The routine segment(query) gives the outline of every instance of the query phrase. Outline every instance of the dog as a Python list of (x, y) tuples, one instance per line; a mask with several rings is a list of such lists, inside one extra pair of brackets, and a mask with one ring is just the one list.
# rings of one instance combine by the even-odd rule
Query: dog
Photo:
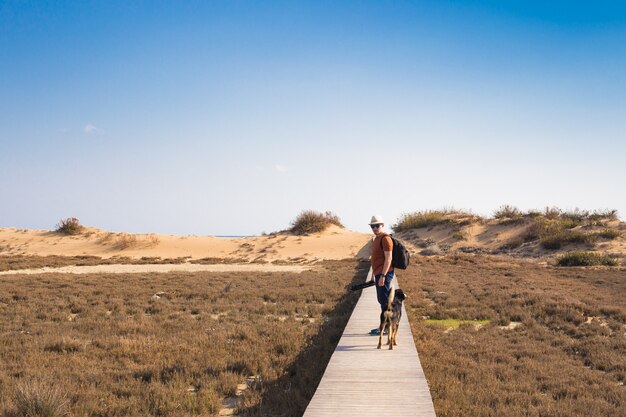
[(389, 295), (387, 307), (386, 311), (381, 312), (380, 319), (380, 324), (379, 328), (380, 332), (377, 349), (381, 349), (383, 332), (386, 327), (388, 327), (388, 340), (389, 350), (393, 350), (393, 346), (397, 344), (396, 339), (398, 328), (402, 313), (402, 304), (406, 297), (401, 289), (394, 290), (393, 288)]

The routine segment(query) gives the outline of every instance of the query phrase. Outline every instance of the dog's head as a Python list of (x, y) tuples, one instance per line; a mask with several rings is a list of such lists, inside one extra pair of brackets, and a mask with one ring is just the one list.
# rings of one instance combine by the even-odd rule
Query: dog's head
[(395, 292), (395, 299), (397, 299), (401, 301), (405, 300), (406, 296), (402, 290), (400, 289), (396, 289)]

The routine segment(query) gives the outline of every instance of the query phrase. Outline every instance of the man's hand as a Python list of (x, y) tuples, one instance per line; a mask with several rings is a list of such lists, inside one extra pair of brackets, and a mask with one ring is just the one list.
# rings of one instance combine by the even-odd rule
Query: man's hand
[(378, 285), (379, 286), (384, 286), (385, 284), (385, 275), (382, 275), (379, 280)]

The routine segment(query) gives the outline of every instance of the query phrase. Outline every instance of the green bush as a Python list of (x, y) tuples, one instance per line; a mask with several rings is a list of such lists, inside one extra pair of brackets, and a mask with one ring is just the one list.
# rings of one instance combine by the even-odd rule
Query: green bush
[(605, 254), (601, 254), (593, 252), (575, 251), (577, 252), (570, 252), (558, 258), (557, 264), (560, 266), (592, 266), (596, 265), (617, 266), (617, 262), (615, 258)]
[(331, 225), (336, 225), (343, 228), (344, 227), (338, 216), (329, 211), (322, 213), (310, 210), (301, 212), (298, 216), (292, 223), (291, 232), (298, 235), (302, 235), (321, 232), (325, 230)]
[(569, 243), (579, 243), (593, 246), (597, 239), (597, 235), (593, 233), (576, 230), (569, 230), (573, 227), (569, 220), (557, 220), (539, 219), (527, 230), (527, 236), (538, 236), (541, 246), (547, 249), (556, 250)]
[(69, 218), (60, 220), (56, 227), (57, 227), (56, 232), (61, 233), (68, 235), (73, 235), (80, 234), (84, 228), (80, 223), (78, 219), (74, 217)]

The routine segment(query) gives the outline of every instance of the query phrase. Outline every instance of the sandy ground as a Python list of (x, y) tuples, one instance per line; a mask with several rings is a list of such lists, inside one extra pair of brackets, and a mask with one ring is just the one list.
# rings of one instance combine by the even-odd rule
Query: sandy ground
[(240, 263), (285, 261), (291, 263), (309, 263), (321, 260), (368, 257), (371, 235), (332, 226), (323, 233), (304, 236), (281, 234), (244, 238), (221, 238), (209, 236), (185, 236), (146, 234), (113, 233), (94, 228), (86, 228), (84, 233), (74, 236), (66, 236), (55, 232), (42, 230), (23, 230), (11, 228), (0, 229), (0, 255), (32, 255), (45, 256), (50, 255), (73, 256), (87, 255), (108, 258), (116, 256), (122, 256), (134, 258), (149, 257), (172, 258), (187, 257), (191, 259), (215, 258), (236, 260)]
[(621, 232), (621, 236), (613, 240), (599, 239), (593, 247), (582, 244), (566, 244), (559, 250), (549, 250), (542, 247), (537, 240), (526, 242), (525, 237), (529, 228), (529, 223), (513, 224), (501, 224), (497, 221), (491, 220), (484, 222), (461, 226), (447, 224), (410, 230), (398, 234), (398, 237), (413, 245), (419, 254), (425, 248), (437, 252), (446, 247), (451, 251), (465, 251), (465, 249), (479, 249), (487, 253), (500, 252), (510, 255), (534, 258), (550, 258), (567, 251), (580, 250), (592, 250), (616, 255), (622, 258), (626, 257), (626, 222), (612, 221), (603, 226), (589, 228), (580, 226), (570, 230), (585, 233), (595, 233), (608, 229), (615, 230)]
[[(75, 236), (67, 236), (52, 231), (6, 228), (0, 229), (0, 255), (75, 256), (121, 257), (140, 258), (145, 257), (198, 259), (213, 258), (202, 265), (183, 263), (176, 266), (168, 265), (102, 265), (95, 267), (76, 266), (55, 269), (54, 272), (155, 272), (208, 270), (213, 271), (272, 271), (285, 270), (283, 266), (311, 265), (319, 261), (351, 258), (369, 259), (372, 234), (355, 232), (332, 225), (322, 233), (303, 236), (279, 233), (264, 236), (241, 238), (221, 238), (210, 236), (191, 236), (115, 233), (100, 229), (87, 227), (83, 233)], [(439, 254), (449, 251), (462, 251), (478, 249), (486, 252), (545, 259), (567, 250), (586, 250), (585, 246), (568, 245), (559, 251), (550, 251), (541, 247), (537, 241), (526, 243), (522, 239), (527, 232), (528, 224), (515, 224), (503, 225), (493, 220), (460, 227), (447, 225), (416, 229), (398, 234), (412, 252), (423, 254)], [(580, 230), (596, 232), (608, 228), (620, 231), (622, 235), (618, 239), (598, 241), (593, 249), (626, 258), (626, 222), (615, 221), (601, 227)], [(501, 252), (499, 248), (513, 245), (514, 249)], [(225, 264), (220, 264), (216, 259), (228, 260)], [(41, 269), (31, 273), (42, 273)], [(49, 267), (45, 272), (52, 272)]]

